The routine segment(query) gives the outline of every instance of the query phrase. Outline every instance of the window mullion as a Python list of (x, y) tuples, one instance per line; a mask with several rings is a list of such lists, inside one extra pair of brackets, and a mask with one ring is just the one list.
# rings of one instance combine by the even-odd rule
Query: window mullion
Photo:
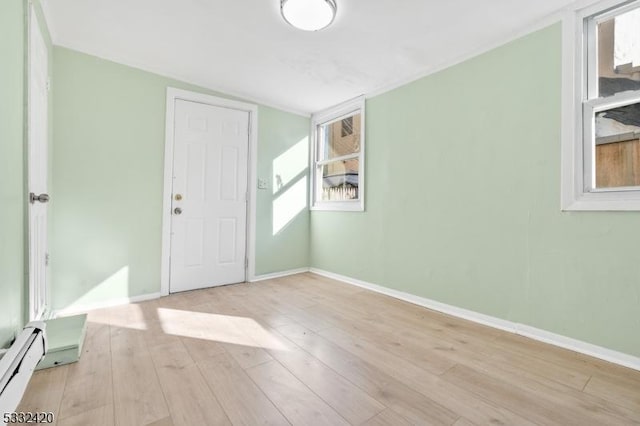
[(593, 108), (597, 111), (605, 109), (615, 108), (635, 103), (640, 102), (640, 90), (636, 90), (634, 91), (628, 91), (616, 93), (615, 95), (587, 100), (583, 103)]
[(585, 192), (590, 192), (595, 186), (595, 118), (594, 107), (586, 102), (583, 109), (583, 169), (584, 177), (583, 184)]
[(357, 158), (361, 155), (358, 151), (357, 153), (349, 154), (324, 160), (318, 161), (317, 160), (316, 165), (321, 166), (323, 166), (332, 163), (341, 161), (345, 161)]
[(640, 1), (634, 1), (620, 7), (613, 7), (610, 11), (598, 14), (598, 16), (590, 20), (595, 22), (600, 23), (625, 13), (634, 9), (640, 6)]
[(585, 56), (586, 60), (587, 95), (587, 99), (593, 99), (598, 98), (599, 91), (598, 76), (598, 38), (597, 23), (595, 19), (590, 19), (584, 24), (584, 28), (586, 31), (586, 52)]

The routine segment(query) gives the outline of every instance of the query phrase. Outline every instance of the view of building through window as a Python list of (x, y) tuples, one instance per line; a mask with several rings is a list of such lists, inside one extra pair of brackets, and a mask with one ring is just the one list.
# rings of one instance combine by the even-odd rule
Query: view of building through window
[[(637, 101), (626, 105), (608, 108), (595, 113), (595, 188), (606, 188), (640, 186), (640, 102)], [(640, 7), (597, 23), (597, 82), (598, 86), (597, 97), (606, 98), (622, 92), (640, 90)]]
[(319, 147), (321, 151), (319, 156), (321, 160), (337, 159), (322, 166), (322, 188), (321, 201), (332, 201), (353, 200), (359, 198), (359, 157), (361, 137), (361, 124), (360, 113), (322, 126), (320, 132), (321, 143)]

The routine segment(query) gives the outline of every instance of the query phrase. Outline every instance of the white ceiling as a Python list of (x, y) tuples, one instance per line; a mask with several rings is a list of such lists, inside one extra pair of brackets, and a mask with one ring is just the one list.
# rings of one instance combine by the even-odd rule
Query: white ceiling
[(545, 17), (569, 4), (572, 0), (456, 0), (439, 1), (417, 0), (338, 0), (338, 14), (333, 24), (325, 30), (311, 33), (297, 30), (286, 24), (279, 14), (279, 0), (42, 0), (55, 44), (193, 83), (258, 102), (304, 113), (314, 112), (363, 94), (367, 94), (423, 74), (503, 40), (535, 24)]

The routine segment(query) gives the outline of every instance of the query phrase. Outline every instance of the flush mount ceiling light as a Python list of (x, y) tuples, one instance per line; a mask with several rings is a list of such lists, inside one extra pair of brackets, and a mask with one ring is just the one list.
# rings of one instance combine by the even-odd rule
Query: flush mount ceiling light
[(317, 31), (326, 27), (332, 23), (335, 17), (337, 8), (335, 0), (281, 0), (281, 13), (284, 19), (292, 26), (305, 31)]

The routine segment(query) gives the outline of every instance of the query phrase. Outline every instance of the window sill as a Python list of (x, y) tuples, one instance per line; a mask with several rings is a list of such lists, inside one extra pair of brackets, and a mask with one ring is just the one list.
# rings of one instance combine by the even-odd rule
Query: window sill
[(364, 204), (362, 200), (359, 201), (345, 201), (323, 202), (318, 202), (311, 206), (311, 211), (341, 211), (364, 212)]
[(598, 192), (577, 194), (570, 199), (562, 201), (562, 211), (640, 211), (640, 191), (625, 191), (615, 192)]

